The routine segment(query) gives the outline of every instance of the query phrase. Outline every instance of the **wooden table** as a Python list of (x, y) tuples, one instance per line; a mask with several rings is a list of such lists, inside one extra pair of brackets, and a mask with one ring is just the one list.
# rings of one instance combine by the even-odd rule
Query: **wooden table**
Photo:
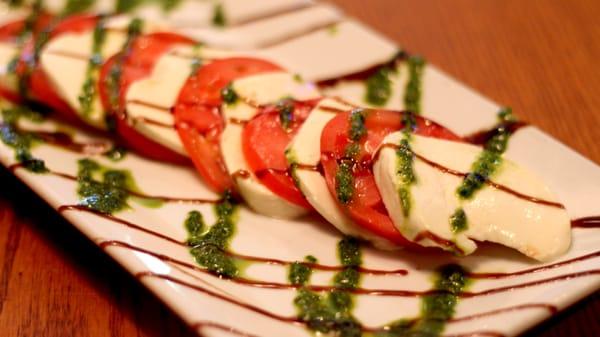
[[(600, 2), (596, 0), (369, 0), (335, 0), (341, 7), (398, 42), (411, 52), (423, 54), (429, 61), (498, 102), (512, 106), (520, 117), (531, 122), (596, 162), (600, 162), (600, 137), (597, 129), (600, 124), (600, 37)], [(53, 337), (82, 336), (170, 336), (194, 336), (181, 321), (109, 258), (4, 170), (0, 170), (0, 337), (17, 336)], [(530, 336), (596, 336), (600, 334), (600, 294), (596, 294), (531, 332)]]

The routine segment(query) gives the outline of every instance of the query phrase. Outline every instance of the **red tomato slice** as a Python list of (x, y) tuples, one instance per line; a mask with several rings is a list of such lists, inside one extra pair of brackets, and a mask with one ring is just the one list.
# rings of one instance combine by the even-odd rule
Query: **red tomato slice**
[(185, 44), (190, 45), (195, 43), (192, 39), (173, 33), (159, 32), (138, 37), (133, 43), (121, 66), (121, 73), (119, 87), (119, 96), (116, 106), (112, 106), (107, 83), (114, 64), (122, 55), (116, 55), (107, 60), (100, 69), (99, 86), (99, 95), (105, 111), (114, 116), (116, 130), (117, 134), (127, 146), (142, 155), (152, 159), (181, 164), (190, 163), (188, 158), (150, 139), (137, 131), (129, 122), (124, 111), (126, 104), (125, 99), (128, 88), (131, 84), (148, 76), (159, 58), (172, 47), (177, 44)]
[[(30, 93), (34, 96), (37, 101), (50, 107), (62, 117), (70, 122), (82, 124), (76, 112), (59, 96), (54, 87), (39, 64), (36, 64), (29, 78), (28, 86)], [(57, 24), (50, 33), (49, 40), (66, 33), (81, 32), (94, 29), (99, 17), (96, 15), (85, 14), (68, 17)], [(29, 47), (31, 51), (30, 55), (32, 54), (34, 42), (32, 40)]]
[[(349, 216), (359, 225), (369, 231), (398, 245), (409, 247), (416, 246), (404, 238), (391, 221), (377, 188), (372, 170), (372, 158), (375, 152), (386, 136), (391, 133), (403, 129), (404, 125), (402, 112), (383, 110), (366, 110), (364, 121), (366, 132), (359, 141), (353, 142), (349, 136), (351, 112), (340, 113), (327, 124), (323, 131), (321, 139), (321, 160), (329, 190), (336, 199), (336, 173), (338, 172), (340, 160), (348, 158), (347, 149), (350, 144), (359, 145), (352, 160), (353, 192), (351, 200), (347, 203), (338, 202)], [(421, 117), (416, 117), (417, 123), (415, 133), (424, 136), (460, 141), (460, 138), (449, 130), (436, 123)]]
[(219, 113), (219, 108), (222, 102), (221, 95), (221, 90), (234, 80), (243, 77), (261, 73), (282, 70), (279, 66), (263, 60), (251, 58), (228, 58), (215, 61), (202, 67), (192, 76), (188, 80), (180, 92), (178, 100), (174, 110), (176, 126), (180, 137), (197, 170), (211, 188), (219, 193), (232, 189), (233, 181), (227, 171), (220, 151), (219, 140), (223, 125), (223, 121)]
[(312, 209), (288, 172), (289, 166), (284, 151), (319, 100), (312, 100), (303, 102), (297, 101), (289, 102), (291, 109), (291, 118), (289, 124), (284, 128), (280, 115), (281, 107), (270, 106), (265, 109), (245, 126), (242, 139), (244, 156), (252, 171), (261, 182), (274, 193), (292, 203), (308, 209)]
[[(33, 52), (33, 44), (36, 37), (43, 29), (45, 29), (52, 19), (52, 16), (46, 13), (41, 13), (38, 17), (34, 25), (32, 33), (34, 33), (25, 41), (24, 41), (20, 51), (19, 59), (16, 70), (17, 75), (23, 75), (27, 66), (27, 61), (31, 59)], [(25, 28), (25, 23), (26, 19), (19, 20), (8, 23), (0, 27), (0, 41), (17, 44), (19, 36)], [(13, 90), (0, 85), (0, 97), (4, 97), (10, 101), (18, 103), (23, 100), (19, 93)]]

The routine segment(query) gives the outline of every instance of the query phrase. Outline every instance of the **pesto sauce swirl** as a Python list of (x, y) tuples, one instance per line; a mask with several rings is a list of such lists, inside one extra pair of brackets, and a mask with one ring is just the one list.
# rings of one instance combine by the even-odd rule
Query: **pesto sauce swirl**
[(11, 74), (17, 74), (18, 90), (20, 96), (26, 98), (28, 97), (28, 86), (30, 77), (36, 60), (35, 56), (30, 60), (23, 60), (25, 65), (21, 72), (17, 72), (19, 62), (23, 59), (22, 54), (26, 42), (33, 37), (34, 31), (39, 18), (43, 11), (43, 0), (35, 0), (29, 14), (25, 19), (23, 29), (16, 38), (17, 48), (17, 52), (7, 66), (7, 72)]
[(409, 76), (408, 83), (407, 81), (404, 97), (404, 109), (420, 115), (421, 112), (421, 102), (422, 80), (423, 71), (425, 66), (425, 61), (422, 57), (416, 56), (410, 56), (407, 61)]
[(232, 82), (228, 84), (228, 85), (221, 90), (221, 97), (224, 103), (230, 105), (231, 105), (235, 104), (238, 100), (239, 99), (238, 95), (233, 88)]
[(41, 114), (22, 106), (11, 106), (13, 107), (1, 109), (2, 121), (0, 124), (0, 140), (6, 145), (14, 149), (15, 153), (15, 159), (27, 170), (34, 173), (44, 173), (48, 172), (44, 161), (33, 156), (31, 152), (32, 147), (37, 143), (42, 141), (34, 133), (23, 131), (18, 128), (18, 122), (22, 117), (34, 122), (41, 122), (44, 118)]
[(132, 200), (141, 205), (152, 208), (158, 208), (164, 203), (160, 200), (145, 196), (140, 193), (136, 183), (129, 171), (110, 168), (102, 165), (96, 161), (88, 158), (78, 160), (77, 184), (78, 183), (77, 191), (79, 198), (79, 205), (84, 206), (95, 211), (106, 214), (112, 214), (129, 208), (129, 201)]
[[(321, 295), (306, 288), (300, 288), (294, 300), (294, 304), (298, 311), (299, 318), (306, 323), (311, 330), (322, 333), (334, 333), (338, 336), (349, 337), (358, 337), (362, 335), (362, 326), (352, 314), (352, 310), (354, 306), (354, 297), (348, 290), (354, 289), (358, 286), (360, 279), (358, 268), (362, 262), (359, 242), (353, 238), (347, 237), (338, 242), (338, 256), (344, 268), (334, 276), (333, 283), (336, 288), (325, 295)], [(297, 271), (290, 267), (290, 281), (293, 281)], [(309, 271), (304, 271), (305, 275), (311, 275)], [(303, 280), (305, 284), (309, 280)]]
[(63, 7), (62, 15), (64, 16), (68, 16), (77, 13), (89, 10), (96, 2), (96, 0), (67, 0), (67, 1), (64, 8)]
[(383, 66), (376, 70), (374, 74), (368, 77), (366, 81), (366, 91), (364, 101), (372, 105), (380, 107), (386, 105), (392, 95), (392, 83), (390, 76), (396, 72), (396, 70), (389, 66)]
[(397, 175), (399, 182), (398, 192), (403, 214), (405, 218), (409, 218), (412, 207), (412, 201), (411, 186), (416, 183), (417, 179), (414, 170), (414, 154), (409, 143), (412, 139), (412, 134), (415, 130), (417, 126), (415, 115), (421, 114), (421, 93), (423, 69), (425, 65), (424, 59), (418, 56), (412, 56), (407, 59), (409, 78), (406, 84), (404, 99), (405, 112), (402, 117), (403, 125), (403, 137), (396, 152), (397, 158)]
[(344, 204), (349, 203), (352, 199), (354, 192), (354, 179), (353, 172), (354, 162), (360, 151), (360, 145), (358, 142), (366, 135), (368, 131), (365, 124), (366, 116), (366, 111), (359, 108), (352, 111), (349, 116), (349, 122), (348, 137), (350, 142), (345, 149), (344, 157), (338, 165), (335, 178), (335, 185), (337, 200)]
[(458, 265), (447, 265), (440, 268), (437, 273), (434, 289), (436, 293), (423, 297), (421, 305), (421, 316), (416, 319), (404, 319), (391, 323), (378, 332), (374, 333), (374, 337), (405, 337), (420, 336), (433, 337), (440, 336), (444, 329), (446, 324), (454, 315), (456, 306), (459, 300), (459, 296), (469, 284), (467, 273), (464, 268)]
[(142, 32), (143, 24), (143, 20), (135, 17), (129, 24), (127, 30), (127, 37), (121, 49), (120, 53), (116, 56), (116, 60), (109, 69), (109, 73), (103, 84), (107, 87), (109, 102), (112, 111), (117, 111), (119, 108), (119, 100), (121, 88), (121, 84), (122, 68), (129, 54), (135, 40)]
[(102, 48), (106, 40), (105, 17), (100, 17), (94, 29), (93, 33), (92, 54), (89, 59), (86, 74), (86, 78), (82, 86), (80, 94), (78, 98), (81, 108), (80, 113), (84, 116), (89, 117), (90, 113), (92, 112), (94, 99), (97, 95), (97, 86), (96, 86), (99, 69), (103, 62), (102, 52)]
[(229, 244), (235, 233), (235, 220), (237, 207), (228, 195), (219, 204), (215, 205), (214, 210), (217, 218), (215, 224), (207, 229), (202, 214), (197, 211), (190, 212), (185, 222), (185, 227), (188, 233), (187, 245), (190, 247), (190, 253), (197, 263), (216, 275), (229, 278), (233, 278), (239, 275), (240, 271), (239, 262), (227, 254), (225, 250), (228, 248)]
[[(509, 126), (517, 121), (513, 114), (511, 108), (505, 107), (498, 112), (498, 123), (491, 138), (487, 141), (482, 152), (472, 165), (471, 170), (457, 188), (456, 192), (460, 200), (470, 199), (479, 191), (502, 164), (503, 160), (502, 156), (506, 150), (509, 139), (512, 133)], [(450, 218), (451, 229), (455, 234), (468, 229), (468, 220), (463, 208), (458, 208)]]
[(124, 170), (116, 170), (105, 168), (95, 161), (90, 159), (82, 159), (77, 162), (79, 167), (77, 177), (78, 187), (77, 192), (80, 198), (79, 204), (101, 213), (110, 214), (123, 210), (129, 207), (127, 203), (130, 196), (129, 190), (135, 189), (133, 181), (129, 172)]
[(212, 21), (213, 26), (220, 27), (224, 27), (227, 25), (227, 21), (223, 5), (220, 3), (214, 4)]

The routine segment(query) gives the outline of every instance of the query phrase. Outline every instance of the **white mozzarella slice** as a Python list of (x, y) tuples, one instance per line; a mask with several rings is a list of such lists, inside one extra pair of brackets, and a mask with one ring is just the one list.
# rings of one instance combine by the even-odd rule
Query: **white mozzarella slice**
[[(77, 112), (82, 111), (79, 99), (83, 86), (87, 78), (87, 70), (93, 47), (93, 30), (83, 32), (77, 33), (63, 34), (49, 41), (42, 52), (40, 58), (40, 64), (50, 81), (56, 88), (59, 95)], [(132, 18), (124, 16), (115, 16), (106, 21), (106, 36), (100, 52), (104, 60), (110, 58), (121, 50), (127, 38), (126, 29)], [(80, 114), (81, 118), (92, 126), (103, 129), (105, 128), (105, 115), (99, 97), (95, 95), (90, 111), (86, 114)], [(155, 26), (144, 24), (146, 31), (155, 29)]]
[(397, 52), (398, 48), (390, 41), (359, 22), (353, 21), (344, 21), (331, 28), (326, 28), (265, 49), (261, 53), (276, 60), (288, 70), (301, 74), (306, 80), (315, 81), (330, 79), (358, 72), (389, 61)]
[(8, 69), (10, 64), (19, 51), (15, 44), (0, 42), (0, 86), (6, 89), (11, 90), (17, 90), (17, 78), (13, 74), (9, 73)]
[[(546, 261), (562, 254), (569, 248), (571, 239), (570, 222), (566, 209), (533, 202), (516, 196), (505, 191), (486, 185), (471, 198), (461, 201), (455, 191), (462, 181), (462, 177), (450, 174), (425, 162), (419, 156), (444, 167), (458, 172), (467, 173), (483, 149), (473, 145), (414, 135), (411, 144), (412, 151), (416, 154), (413, 165), (416, 181), (411, 187), (411, 206), (409, 216), (404, 216), (399, 195), (400, 182), (397, 175), (398, 158), (394, 148), (382, 147), (374, 167), (375, 179), (385, 205), (396, 227), (406, 238), (424, 246), (439, 247), (445, 249), (452, 249), (439, 240), (423, 237), (422, 233), (431, 233), (437, 238), (455, 243), (464, 254), (471, 254), (477, 247), (476, 241), (488, 241), (498, 243), (515, 249), (536, 260)], [(555, 196), (539, 178), (523, 167), (505, 158), (497, 171), (492, 177), (493, 182), (505, 186), (522, 194), (552, 202), (557, 202)], [(466, 230), (456, 233), (451, 230), (450, 219), (453, 213), (462, 207), (466, 215), (468, 226)], [(398, 144), (403, 136), (401, 132), (395, 132), (385, 137), (384, 144)]]
[(295, 169), (293, 173), (304, 196), (317, 212), (344, 234), (359, 237), (369, 241), (379, 248), (390, 249), (394, 248), (392, 243), (363, 229), (345, 214), (329, 191), (325, 178), (318, 172), (311, 169), (303, 169), (302, 167), (317, 167), (320, 161), (321, 152), (320, 147), (321, 133), (328, 122), (335, 117), (335, 112), (329, 111), (323, 108), (331, 108), (346, 111), (354, 107), (335, 99), (328, 98), (322, 100), (312, 111), (288, 147), (288, 159), (291, 163), (298, 164), (300, 167)]
[[(256, 115), (259, 109), (245, 102), (249, 101), (261, 105), (275, 102), (283, 98), (290, 97), (300, 100), (305, 100), (319, 97), (319, 93), (313, 85), (298, 82), (292, 74), (281, 72), (274, 72), (247, 77), (233, 82), (232, 86), (239, 98), (235, 104), (221, 106), (226, 125), (221, 136), (221, 150), (225, 164), (229, 173), (233, 175), (239, 191), (242, 196), (251, 207), (258, 212), (269, 216), (283, 218), (293, 218), (305, 214), (306, 210), (299, 206), (293, 204), (275, 194), (262, 184), (251, 171), (243, 155), (242, 144), (243, 125), (228, 122), (231, 118), (240, 121), (247, 121)], [(249, 172), (248, 178), (237, 176), (235, 172)]]
[(228, 28), (220, 29), (209, 27), (190, 29), (181, 29), (182, 32), (210, 45), (238, 49), (245, 49), (260, 48), (315, 29), (329, 25), (341, 20), (341, 13), (331, 5), (321, 4), (291, 12), (279, 15), (262, 20)]
[[(180, 91), (190, 75), (194, 61), (193, 57), (199, 57), (205, 62), (215, 58), (230, 55), (230, 52), (222, 51), (203, 47), (197, 50), (193, 47), (180, 45), (174, 47), (159, 58), (151, 74), (147, 77), (131, 84), (126, 94), (126, 109), (129, 122), (138, 132), (180, 154), (188, 155), (174, 127), (174, 119), (169, 109), (175, 105)], [(147, 121), (154, 121), (172, 126), (158, 125)]]

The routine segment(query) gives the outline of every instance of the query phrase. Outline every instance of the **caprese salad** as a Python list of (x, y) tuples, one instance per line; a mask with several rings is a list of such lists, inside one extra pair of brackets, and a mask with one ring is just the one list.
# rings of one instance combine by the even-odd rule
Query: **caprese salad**
[(61, 18), (38, 11), (3, 23), (0, 30), (0, 95), (5, 99), (18, 102), (31, 101), (48, 106), (64, 119), (112, 134), (124, 145), (149, 158), (169, 163), (194, 166), (208, 187), (218, 193), (233, 193), (257, 212), (277, 218), (294, 218), (310, 213), (319, 214), (342, 233), (361, 238), (383, 249), (407, 248), (412, 249), (439, 248), (461, 256), (474, 252), (480, 242), (489, 241), (513, 248), (532, 258), (543, 261), (563, 254), (571, 246), (570, 220), (566, 211), (542, 180), (525, 168), (503, 157), (515, 121), (508, 109), (501, 111), (497, 126), (486, 134), (484, 141), (474, 142), (419, 114), (419, 60), (415, 59), (409, 74), (411, 104), (405, 112), (356, 106), (339, 97), (325, 95), (319, 87), (267, 58), (214, 48), (171, 31), (166, 27), (123, 15), (80, 14)]

